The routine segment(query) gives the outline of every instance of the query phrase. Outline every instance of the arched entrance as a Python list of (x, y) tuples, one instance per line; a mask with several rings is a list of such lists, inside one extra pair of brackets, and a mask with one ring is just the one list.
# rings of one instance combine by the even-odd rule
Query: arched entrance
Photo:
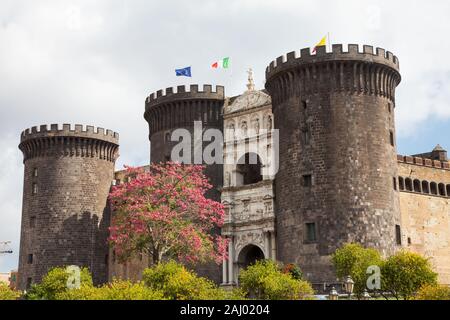
[(245, 269), (246, 268), (250, 265), (254, 264), (256, 261), (265, 259), (263, 251), (257, 246), (255, 245), (250, 244), (243, 248), (239, 254), (238, 258), (238, 262), (239, 268)]

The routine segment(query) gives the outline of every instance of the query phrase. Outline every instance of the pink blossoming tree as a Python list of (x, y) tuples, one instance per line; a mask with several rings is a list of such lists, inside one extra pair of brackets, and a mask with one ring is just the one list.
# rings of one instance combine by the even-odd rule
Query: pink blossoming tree
[(109, 240), (114, 248), (116, 254), (121, 261), (125, 261), (134, 255), (143, 253), (148, 255), (152, 258), (150, 263), (157, 264), (164, 258), (175, 258), (182, 262), (193, 264), (213, 260), (220, 264), (225, 257), (227, 244), (225, 239), (218, 235), (213, 235), (215, 229), (223, 225), (224, 217), (224, 209), (222, 204), (205, 197), (205, 192), (212, 188), (203, 173), (203, 167), (196, 165), (184, 165), (170, 162), (165, 164), (152, 164), (149, 171), (135, 168), (127, 167), (128, 182), (113, 187), (109, 197), (114, 211)]

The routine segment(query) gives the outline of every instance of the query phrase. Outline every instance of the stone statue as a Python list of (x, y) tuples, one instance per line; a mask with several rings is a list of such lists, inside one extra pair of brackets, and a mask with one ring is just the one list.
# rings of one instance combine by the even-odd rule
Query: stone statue
[(246, 91), (254, 91), (255, 89), (255, 87), (253, 77), (253, 73), (252, 68), (249, 68), (248, 72), (247, 70), (248, 76), (248, 82), (247, 86), (248, 90)]

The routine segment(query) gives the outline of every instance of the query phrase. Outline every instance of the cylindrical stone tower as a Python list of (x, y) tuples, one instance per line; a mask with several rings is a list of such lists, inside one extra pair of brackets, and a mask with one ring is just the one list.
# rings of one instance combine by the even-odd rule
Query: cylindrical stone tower
[[(173, 88), (167, 88), (164, 93), (160, 90), (150, 95), (146, 100), (144, 117), (149, 125), (149, 137), (151, 144), (151, 162), (157, 163), (171, 160), (172, 149), (179, 141), (171, 141), (171, 135), (174, 130), (179, 129), (184, 129), (188, 130), (192, 138), (192, 149), (195, 145), (194, 136), (194, 122), (197, 121), (201, 122), (203, 132), (208, 129), (216, 129), (223, 132), (223, 117), (222, 113), (225, 98), (223, 86), (217, 86), (214, 92), (211, 85), (204, 85), (202, 91), (199, 91), (198, 85), (191, 85), (187, 92), (185, 86), (178, 86), (176, 93)], [(217, 188), (222, 187), (223, 179), (223, 165), (219, 164), (215, 164), (206, 166), (205, 173), (214, 187), (214, 189), (207, 195), (213, 199), (220, 202), (220, 193)], [(203, 141), (203, 148), (211, 142)], [(194, 155), (192, 151), (191, 163), (194, 163)]]
[(364, 46), (362, 52), (358, 50), (358, 45), (348, 45), (348, 52), (344, 52), (342, 45), (332, 45), (332, 52), (326, 52), (325, 47), (318, 47), (316, 55), (312, 55), (309, 48), (301, 50), (299, 57), (294, 51), (272, 62), (266, 69), (266, 87), (272, 98), (275, 128), (279, 130), (279, 171), (276, 177), (276, 208), (278, 260), (298, 263), (312, 282), (336, 281), (330, 261), (330, 254), (347, 242), (355, 242), (381, 250), (385, 255), (396, 250), (396, 232), (400, 227), (400, 217), (397, 187), (397, 171), (394, 122), (395, 90), (401, 79), (398, 59), (391, 53), (379, 48), (374, 52), (372, 46)]
[[(149, 137), (151, 145), (151, 162), (158, 163), (172, 160), (172, 149), (180, 142), (171, 140), (172, 132), (177, 129), (186, 129), (189, 134), (191, 142), (191, 159), (190, 164), (206, 163), (195, 159), (195, 152), (196, 146), (201, 146), (203, 150), (212, 142), (202, 140), (202, 135), (209, 129), (216, 129), (223, 135), (223, 108), (225, 99), (224, 86), (216, 86), (214, 92), (211, 85), (203, 85), (203, 90), (199, 91), (198, 85), (191, 85), (188, 91), (184, 86), (178, 86), (176, 92), (173, 87), (153, 93), (146, 99), (144, 116), (149, 126)], [(220, 202), (220, 190), (223, 185), (223, 164), (206, 164), (205, 173), (213, 187), (206, 195), (210, 199)], [(214, 264), (196, 266), (196, 271), (202, 276), (206, 276), (219, 284), (221, 280), (221, 267)], [(201, 123), (202, 132), (194, 127), (194, 122)], [(222, 154), (223, 143), (220, 143), (220, 154)]]
[(21, 135), (20, 149), (23, 153), (25, 166), (20, 254), (19, 261), (19, 289), (26, 289), (33, 283), (39, 282), (51, 267), (74, 265), (88, 267), (92, 273), (95, 283), (101, 283), (107, 280), (107, 269), (108, 251), (107, 238), (109, 223), (109, 214), (107, 199), (114, 176), (114, 166), (118, 153), (118, 134), (109, 130), (88, 126), (84, 130), (82, 125), (77, 125), (73, 128), (65, 124), (60, 129), (57, 124), (52, 124), (49, 129), (46, 125), (25, 130)]

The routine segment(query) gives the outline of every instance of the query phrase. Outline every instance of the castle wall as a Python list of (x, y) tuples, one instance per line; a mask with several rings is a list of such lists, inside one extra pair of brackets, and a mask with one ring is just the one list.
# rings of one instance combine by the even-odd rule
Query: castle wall
[[(399, 177), (403, 178), (405, 183), (407, 179), (411, 179), (412, 185), (406, 186), (405, 184), (398, 187), (403, 189), (400, 193), (400, 207), (401, 211), (403, 228), (402, 233), (402, 245), (408, 250), (419, 253), (430, 259), (434, 269), (439, 275), (439, 283), (450, 285), (450, 194), (450, 190), (445, 189), (446, 194), (440, 194), (439, 189), (437, 194), (430, 194), (432, 190), (427, 191), (426, 187), (422, 189), (422, 185), (428, 183), (445, 184), (446, 187), (450, 185), (450, 172), (447, 162), (435, 162), (437, 167), (433, 167), (434, 162), (427, 159), (427, 166), (423, 165), (425, 161), (424, 159), (408, 157), (406, 160), (404, 157), (399, 157)], [(418, 183), (414, 189), (414, 180), (420, 181), (421, 189), (418, 188)], [(407, 191), (411, 186), (413, 191)], [(441, 169), (444, 165), (448, 169)], [(415, 161), (420, 164), (414, 164)]]
[[(316, 55), (311, 55), (309, 49), (302, 50), (299, 58), (293, 52), (271, 63), (266, 72), (266, 88), (271, 95), (276, 129), (279, 129), (280, 143), (280, 168), (276, 177), (275, 190), (277, 225), (277, 247), (278, 259), (285, 263), (297, 263), (312, 282), (335, 281), (335, 276), (330, 261), (330, 254), (347, 242), (356, 242), (379, 249), (385, 255), (395, 252), (398, 248), (395, 242), (395, 225), (400, 225), (400, 217), (398, 193), (394, 188), (393, 180), (397, 175), (395, 144), (391, 143), (395, 136), (394, 124), (395, 88), (399, 82), (398, 61), (392, 54), (378, 48), (374, 55), (372, 47), (364, 46), (363, 52), (358, 51), (358, 46), (349, 45), (349, 52), (343, 52), (341, 45), (334, 45), (331, 53), (325, 53), (325, 47), (319, 47)], [(317, 236), (312, 242), (308, 240), (306, 231), (307, 225), (314, 224)]]
[(106, 242), (109, 224), (109, 210), (107, 199), (114, 173), (114, 162), (117, 156), (118, 144), (118, 135), (108, 130), (106, 136), (102, 128), (96, 133), (93, 127), (88, 127), (88, 131), (84, 131), (81, 126), (76, 126), (75, 131), (66, 124), (62, 130), (53, 124), (50, 130), (42, 125), (39, 132), (34, 128), (23, 133), (20, 148), (24, 154), (25, 169), (20, 253), (19, 257), (20, 289), (26, 289), (32, 283), (40, 282), (42, 278), (52, 267), (73, 265), (88, 267), (92, 273), (95, 284), (107, 281), (108, 246)]

